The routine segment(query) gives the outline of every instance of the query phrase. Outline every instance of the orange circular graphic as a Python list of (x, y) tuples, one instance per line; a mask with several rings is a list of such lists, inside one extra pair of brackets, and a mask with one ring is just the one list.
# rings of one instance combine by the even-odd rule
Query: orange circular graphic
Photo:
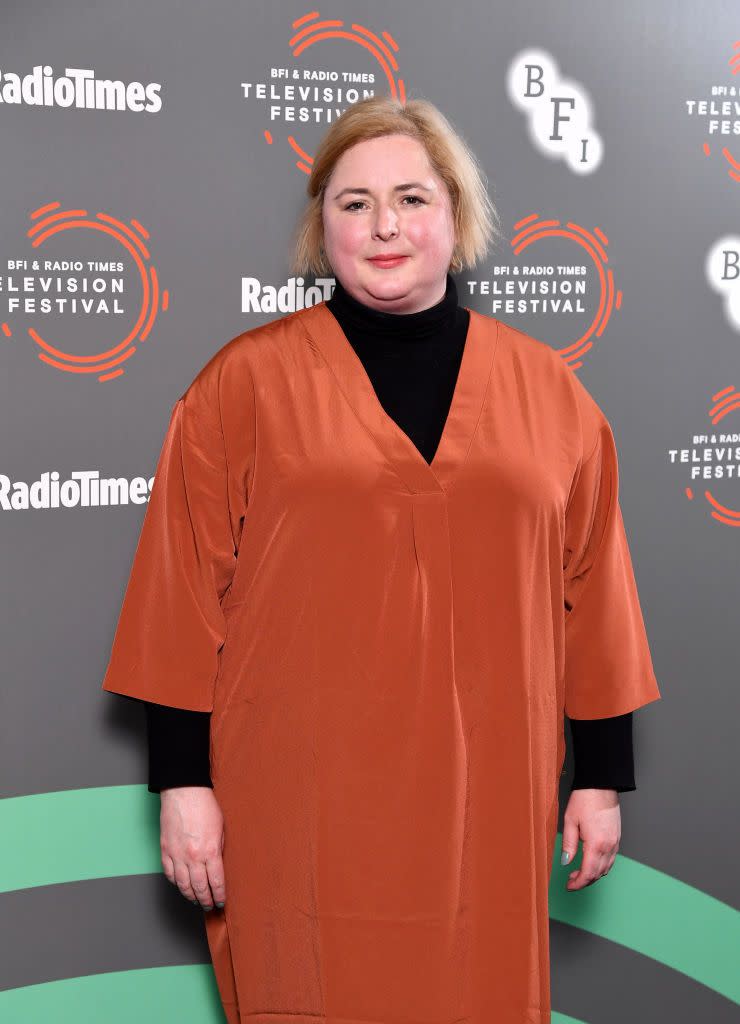
[[(720, 154), (727, 165), (727, 174), (734, 182), (740, 182), (740, 162), (736, 159), (725, 145), (721, 147)], [(740, 71), (740, 40), (733, 42), (733, 55), (728, 59), (728, 63), (732, 76), (737, 75)], [(709, 142), (705, 141), (702, 145), (702, 149), (705, 156), (709, 157), (711, 154), (711, 148)]]
[[(711, 396), (712, 405), (708, 411), (708, 416), (713, 426), (722, 420), (730, 413), (740, 408), (740, 391), (731, 385), (725, 388)], [(716, 498), (708, 488), (703, 495), (709, 506), (711, 516), (723, 524), (735, 527), (740, 527), (740, 512), (725, 505)], [(690, 501), (695, 497), (692, 487), (686, 487), (685, 492)]]
[[(85, 209), (61, 210), (60, 202), (52, 202), (32, 212), (28, 218), (35, 223), (26, 233), (34, 248), (38, 248), (48, 239), (63, 231), (78, 229), (101, 231), (113, 238), (122, 246), (133, 260), (138, 270), (142, 286), (141, 306), (134, 325), (123, 340), (94, 355), (82, 356), (63, 351), (41, 336), (35, 328), (28, 328), (28, 334), (39, 348), (38, 357), (47, 364), (68, 373), (97, 374), (99, 382), (106, 382), (125, 374), (123, 364), (135, 354), (138, 343), (146, 342), (158, 313), (167, 310), (169, 305), (169, 292), (160, 289), (159, 278), (144, 240), (148, 240), (149, 234), (139, 221), (131, 219), (130, 226), (106, 213), (96, 213), (93, 220)], [(0, 325), (5, 336), (9, 338), (12, 334), (10, 326), (5, 322)]]
[[(404, 102), (406, 98), (405, 83), (398, 75), (399, 66), (395, 56), (400, 47), (388, 31), (383, 31), (380, 35), (358, 23), (351, 23), (348, 29), (342, 19), (320, 20), (319, 11), (313, 11), (292, 22), (291, 27), (295, 34), (288, 41), (295, 59), (314, 43), (328, 39), (348, 40), (362, 47), (374, 57), (387, 81), (389, 93)], [(296, 156), (295, 166), (306, 175), (310, 174), (313, 158), (292, 134), (286, 140)], [(268, 129), (262, 134), (267, 144), (273, 144), (273, 135)]]
[(596, 228), (590, 231), (571, 221), (562, 226), (560, 221), (555, 219), (541, 220), (536, 213), (523, 218), (514, 225), (516, 232), (510, 243), (516, 256), (530, 245), (544, 238), (567, 238), (582, 247), (594, 264), (600, 285), (599, 301), (595, 315), (583, 334), (571, 344), (555, 349), (574, 370), (582, 366), (582, 356), (593, 347), (592, 337), (600, 338), (607, 326), (614, 309), (620, 310), (622, 301), (622, 291), (615, 288), (613, 271), (608, 265), (608, 239), (602, 229)]

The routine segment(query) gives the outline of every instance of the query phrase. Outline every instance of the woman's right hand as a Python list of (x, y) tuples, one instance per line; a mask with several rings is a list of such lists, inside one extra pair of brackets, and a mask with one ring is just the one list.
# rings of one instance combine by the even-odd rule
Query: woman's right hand
[(169, 787), (161, 791), (160, 836), (161, 857), (165, 875), (171, 883), (177, 885), (181, 893), (193, 903), (199, 903), (204, 910), (212, 910), (214, 905), (221, 907), (225, 901), (225, 883), (222, 856), (224, 837), (222, 812), (212, 789), (206, 786)]

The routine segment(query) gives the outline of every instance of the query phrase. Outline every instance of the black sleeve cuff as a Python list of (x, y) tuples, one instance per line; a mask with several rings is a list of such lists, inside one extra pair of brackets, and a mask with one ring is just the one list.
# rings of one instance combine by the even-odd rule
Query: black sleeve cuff
[(148, 791), (157, 793), (164, 789), (180, 786), (206, 786), (212, 788), (210, 772), (210, 712), (193, 711), (144, 701), (146, 711), (149, 763)]
[(574, 767), (574, 777), (572, 789), (595, 788), (615, 789), (619, 792), (635, 791), (632, 720), (633, 712), (601, 719), (569, 719), (571, 732)]
[[(211, 712), (192, 711), (143, 701), (146, 710), (149, 757), (149, 792), (156, 792), (175, 786), (212, 786), (209, 755)], [(632, 712), (603, 719), (582, 720), (569, 719), (571, 732), (575, 770), (572, 788), (608, 788), (622, 792), (635, 790), (632, 732)]]

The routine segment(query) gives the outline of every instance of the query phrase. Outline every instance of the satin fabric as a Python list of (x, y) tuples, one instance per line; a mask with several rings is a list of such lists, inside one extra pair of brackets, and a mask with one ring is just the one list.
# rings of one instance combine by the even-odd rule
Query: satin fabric
[(211, 710), (211, 778), (225, 821), (226, 906), (204, 915), (210, 951), (228, 1024), (544, 1024), (550, 1020), (548, 888), (558, 816), (558, 785), (565, 754), (563, 719), (622, 715), (659, 698), (618, 498), (618, 464), (612, 431), (602, 411), (574, 373), (549, 346), (473, 309), (450, 413), (431, 465), (383, 409), (356, 354), (324, 302), (237, 335), (211, 358), (172, 409), (102, 689), (192, 710)]

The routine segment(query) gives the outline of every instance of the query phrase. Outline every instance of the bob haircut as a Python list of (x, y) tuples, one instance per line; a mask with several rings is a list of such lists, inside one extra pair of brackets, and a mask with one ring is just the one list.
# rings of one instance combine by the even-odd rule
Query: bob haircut
[(422, 97), (403, 102), (389, 94), (365, 98), (348, 107), (325, 133), (314, 158), (306, 189), (309, 201), (301, 217), (294, 236), (291, 272), (298, 274), (329, 275), (333, 273), (323, 246), (324, 236), (322, 210), (327, 184), (340, 157), (355, 144), (367, 139), (396, 134), (407, 135), (423, 143), (433, 168), (446, 185), (451, 199), (456, 239), (449, 270), (454, 273), (473, 266), (487, 255), (490, 244), (500, 233), (498, 213), (488, 193), (488, 179), (474, 154), (463, 138), (435, 105)]

